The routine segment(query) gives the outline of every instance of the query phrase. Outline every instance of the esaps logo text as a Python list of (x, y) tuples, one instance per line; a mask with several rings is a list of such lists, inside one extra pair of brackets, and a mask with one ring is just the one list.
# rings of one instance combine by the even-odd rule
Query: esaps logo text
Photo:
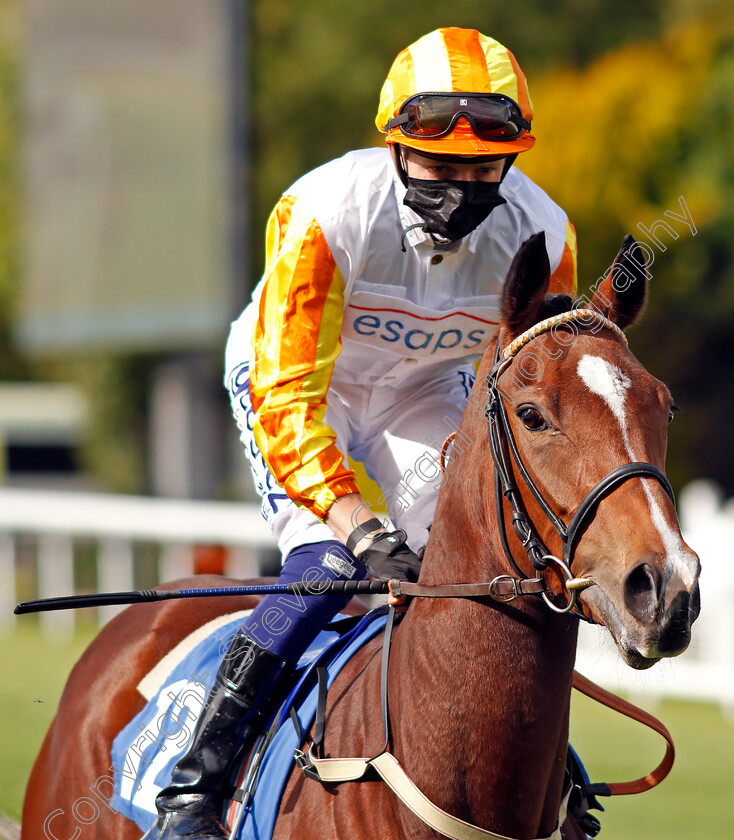
[[(485, 327), (476, 327), (474, 318), (467, 325), (468, 317), (457, 314), (449, 317), (449, 323), (444, 322), (440, 327), (432, 328), (431, 324), (424, 319), (414, 318), (409, 315), (403, 319), (389, 318), (375, 314), (363, 314), (355, 318), (352, 325), (355, 336), (372, 337), (376, 344), (383, 342), (426, 355), (441, 354), (454, 349), (454, 353), (444, 353), (448, 356), (459, 356), (475, 352), (480, 352), (487, 346), (489, 339), (494, 332), (493, 325), (489, 324)], [(416, 321), (421, 324), (420, 328), (414, 325)]]

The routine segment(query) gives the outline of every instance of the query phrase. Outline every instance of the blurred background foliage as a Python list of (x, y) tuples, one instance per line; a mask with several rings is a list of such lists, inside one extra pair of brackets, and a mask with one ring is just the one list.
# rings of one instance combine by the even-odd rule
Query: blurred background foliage
[[(251, 285), (262, 269), (264, 223), (279, 194), (302, 173), (350, 149), (383, 143), (373, 123), (379, 89), (395, 54), (407, 44), (440, 25), (476, 27), (511, 48), (527, 75), (535, 110), (534, 130), (539, 142), (517, 164), (567, 210), (578, 231), (581, 292), (608, 267), (626, 231), (644, 239), (639, 226), (665, 220), (680, 236), (675, 240), (662, 234), (667, 250), (656, 249), (647, 315), (632, 331), (632, 347), (652, 372), (670, 385), (683, 414), (672, 426), (669, 471), (676, 487), (697, 476), (711, 477), (734, 495), (734, 449), (721, 423), (734, 409), (734, 280), (731, 267), (734, 248), (734, 158), (731, 153), (734, 113), (734, 14), (729, 0), (529, 0), (514, 4), (492, 0), (454, 0), (450, 9), (416, 0), (343, 3), (336, 0), (256, 0), (249, 5), (251, 190), (242, 199), (250, 206)], [(112, 357), (63, 360), (41, 366), (23, 359), (10, 342), (14, 296), (22, 277), (20, 211), (20, 62), (23, 50), (21, 0), (0, 0), (0, 379), (31, 377), (74, 378), (85, 383), (95, 410), (85, 463), (105, 489), (145, 492), (145, 379), (149, 366), (146, 359)], [(681, 215), (681, 195), (696, 226), (696, 232), (664, 215), (667, 210)]]
[[(579, 246), (579, 288), (589, 287), (608, 267), (625, 233), (630, 232), (651, 247), (654, 258), (647, 310), (641, 322), (630, 330), (632, 349), (655, 375), (667, 382), (683, 413), (671, 427), (669, 475), (677, 487), (699, 475), (712, 478), (733, 493), (734, 449), (720, 423), (733, 410), (732, 391), (734, 336), (734, 278), (731, 271), (734, 242), (734, 158), (730, 149), (734, 130), (734, 28), (731, 13), (722, 13), (669, 21), (656, 38), (618, 46), (580, 68), (561, 62), (540, 75), (531, 90), (537, 112), (535, 149), (519, 161), (520, 168), (545, 188), (566, 210), (577, 227)], [(655, 232), (665, 251), (645, 234), (660, 219), (678, 236), (676, 240), (661, 226)], [(683, 199), (696, 230), (666, 213), (684, 216)]]

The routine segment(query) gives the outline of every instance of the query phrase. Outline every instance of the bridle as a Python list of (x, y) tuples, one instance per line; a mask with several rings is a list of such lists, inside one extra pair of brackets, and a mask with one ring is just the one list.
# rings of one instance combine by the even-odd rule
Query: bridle
[[(498, 339), (493, 366), (486, 378), (488, 394), (485, 410), (490, 447), (494, 464), (495, 493), (498, 525), (503, 549), (510, 564), (520, 575), (524, 575), (512, 554), (507, 538), (502, 497), (510, 504), (512, 526), (539, 578), (542, 571), (552, 563), (562, 572), (570, 595), (568, 603), (562, 607), (557, 606), (544, 590), (540, 593), (548, 606), (555, 612), (566, 613), (575, 609), (578, 591), (595, 583), (589, 578), (575, 578), (571, 571), (574, 554), (582, 530), (593, 517), (599, 502), (628, 479), (639, 477), (655, 478), (674, 502), (673, 488), (663, 471), (648, 462), (630, 462), (617, 467), (594, 485), (581, 502), (567, 525), (553, 510), (536, 485), (525, 466), (518, 450), (509, 422), (507, 411), (499, 385), (500, 378), (507, 370), (520, 350), (538, 336), (570, 322), (580, 322), (583, 327), (596, 326), (610, 330), (627, 345), (627, 338), (619, 327), (596, 311), (589, 309), (574, 309), (541, 321), (523, 333), (500, 352)], [(520, 492), (512, 470), (513, 461), (531, 493), (561, 539), (563, 556), (559, 558), (550, 553), (523, 507)], [(576, 614), (585, 618), (581, 612), (576, 609)]]
[[(504, 574), (484, 583), (429, 585), (395, 580), (389, 581), (389, 591), (396, 597), (403, 595), (428, 598), (461, 597), (489, 597), (496, 602), (509, 603), (523, 595), (540, 595), (551, 610), (561, 614), (572, 612), (578, 617), (591, 622), (589, 617), (577, 607), (577, 592), (596, 584), (590, 577), (575, 577), (571, 570), (575, 550), (583, 529), (593, 517), (600, 501), (629, 479), (639, 477), (655, 478), (674, 503), (674, 492), (664, 472), (652, 464), (645, 462), (632, 462), (620, 465), (595, 484), (583, 499), (567, 525), (553, 510), (531, 477), (521, 457), (511, 429), (499, 381), (522, 348), (539, 336), (556, 328), (574, 322), (583, 328), (595, 327), (610, 330), (627, 346), (626, 336), (617, 325), (593, 309), (572, 309), (539, 322), (516, 338), (501, 351), (497, 342), (493, 366), (486, 378), (488, 394), (484, 412), (487, 420), (489, 442), (494, 466), (496, 516), (503, 550), (510, 565), (520, 577)], [(560, 537), (562, 550), (560, 558), (552, 554), (544, 544), (534, 524), (523, 507), (522, 497), (513, 472), (513, 462), (536, 501)], [(514, 557), (507, 538), (502, 498), (507, 499), (511, 509), (511, 525), (537, 575), (528, 579)], [(570, 600), (560, 607), (551, 599), (542, 573), (551, 563), (562, 573)], [(444, 442), (441, 454), (441, 468), (445, 469), (444, 458), (454, 432)]]

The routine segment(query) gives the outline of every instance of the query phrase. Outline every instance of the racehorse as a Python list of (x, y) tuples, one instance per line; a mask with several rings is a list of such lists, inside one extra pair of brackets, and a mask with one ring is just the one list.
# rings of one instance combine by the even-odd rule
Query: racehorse
[[(639, 670), (686, 649), (698, 610), (698, 557), (681, 539), (671, 492), (663, 471), (672, 398), (667, 388), (646, 371), (628, 350), (622, 329), (634, 322), (644, 306), (647, 280), (640, 248), (627, 236), (610, 272), (584, 310), (570, 310), (570, 299), (547, 295), (550, 271), (542, 233), (523, 244), (513, 262), (502, 297), (499, 335), (482, 359), (469, 403), (446, 461), (436, 512), (418, 584), (427, 587), (492, 581), (481, 596), (412, 599), (394, 632), (387, 682), (391, 724), (390, 750), (416, 785), (437, 807), (473, 825), (519, 840), (550, 836), (558, 822), (567, 752), (570, 695), (579, 618), (584, 617), (608, 627), (626, 663)], [(134, 840), (142, 832), (89, 794), (92, 789), (110, 800), (110, 749), (113, 738), (144, 705), (135, 688), (141, 679), (178, 641), (213, 617), (252, 606), (245, 598), (223, 597), (190, 602), (174, 601), (130, 607), (104, 628), (73, 670), (29, 781), (24, 809), (22, 839)], [(437, 835), (401, 803), (380, 779), (324, 785), (307, 779), (295, 767), (284, 792), (274, 838), (425, 838)], [(354, 655), (329, 690), (323, 753), (326, 757), (369, 756), (381, 752), (380, 639), (375, 637)], [(571, 825), (566, 836), (584, 836)]]

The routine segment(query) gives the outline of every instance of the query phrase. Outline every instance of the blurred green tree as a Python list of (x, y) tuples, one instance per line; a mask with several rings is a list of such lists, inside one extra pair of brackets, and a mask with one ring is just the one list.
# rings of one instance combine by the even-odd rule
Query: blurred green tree
[[(734, 19), (730, 10), (710, 18), (674, 22), (655, 40), (620, 46), (580, 69), (565, 65), (540, 74), (532, 88), (538, 141), (533, 151), (518, 160), (518, 166), (546, 189), (568, 212), (578, 229), (580, 290), (592, 285), (610, 264), (624, 234), (630, 232), (649, 247), (654, 259), (647, 314), (633, 330), (633, 349), (654, 374), (669, 384), (684, 414), (671, 428), (669, 475), (677, 486), (701, 474), (716, 479), (729, 494), (734, 493), (734, 448), (721, 421), (734, 410), (734, 287), (732, 268), (734, 245), (734, 162), (730, 146), (734, 121)], [(647, 233), (658, 220), (668, 224), (653, 231), (660, 245)], [(686, 207), (695, 227), (665, 213), (684, 218)]]

